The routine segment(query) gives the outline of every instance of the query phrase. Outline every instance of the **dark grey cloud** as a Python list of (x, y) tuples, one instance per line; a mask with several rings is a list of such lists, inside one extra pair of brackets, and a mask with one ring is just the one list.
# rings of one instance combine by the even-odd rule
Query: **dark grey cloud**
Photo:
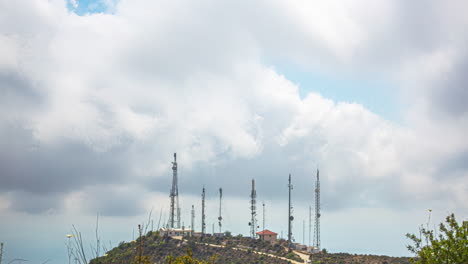
[(11, 208), (15, 210), (34, 212), (51, 209), (60, 209), (64, 198), (67, 193), (80, 190), (85, 187), (101, 183), (112, 182), (116, 183), (122, 182), (125, 177), (129, 176), (125, 149), (113, 149), (100, 154), (81, 142), (66, 141), (58, 145), (50, 145), (41, 143), (34, 138), (32, 130), (25, 128), (21, 122), (1, 122), (0, 124), (0, 145), (2, 149), (0, 153), (0, 192), (13, 192)]
[(63, 193), (49, 193), (45, 194), (41, 193), (33, 193), (25, 191), (13, 191), (8, 194), (8, 196), (10, 203), (9, 208), (16, 211), (20, 212), (24, 212), (32, 214), (51, 213), (57, 213), (62, 209), (64, 196)]
[(0, 70), (0, 103), (4, 112), (3, 115), (8, 114), (12, 116), (22, 115), (21, 114), (26, 111), (36, 111), (40, 109), (46, 99), (45, 95), (41, 93), (37, 87), (38, 85), (33, 83), (27, 76), (16, 71), (10, 70)]
[(429, 98), (433, 112), (437, 112), (442, 113), (446, 117), (459, 118), (465, 116), (468, 112), (468, 56), (461, 56), (455, 64), (451, 67), (449, 71), (441, 74), (439, 81), (435, 82), (433, 87), (429, 88)]
[(2, 169), (1, 189), (6, 190), (22, 190), (41, 193), (54, 192), (61, 191), (66, 192), (90, 184), (108, 181), (109, 180), (118, 181), (126, 175), (125, 154), (123, 150), (112, 150), (104, 155), (94, 151), (82, 143), (74, 142), (66, 142), (58, 146), (53, 146), (42, 144), (34, 140), (32, 136), (32, 131), (28, 131), (21, 127), (3, 126), (1, 131), (2, 147), (2, 151), (0, 160)]
[(446, 178), (448, 178), (463, 172), (468, 171), (468, 150), (466, 150), (459, 153), (456, 153), (447, 158), (441, 165), (435, 176), (441, 179)]
[(91, 214), (96, 213), (105, 216), (117, 216), (122, 217), (140, 215), (146, 213), (145, 209), (144, 202), (148, 198), (145, 192), (142, 192), (139, 185), (133, 185), (129, 182), (126, 184), (120, 185), (113, 185), (103, 184), (95, 185), (84, 190), (84, 194), (80, 202), (86, 211)]

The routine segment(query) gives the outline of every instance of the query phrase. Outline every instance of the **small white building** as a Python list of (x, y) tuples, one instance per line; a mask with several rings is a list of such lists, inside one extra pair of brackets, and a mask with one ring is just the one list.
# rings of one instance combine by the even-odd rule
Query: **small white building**
[(213, 236), (219, 238), (221, 238), (225, 236), (225, 234), (223, 233), (214, 233)]
[(293, 243), (293, 246), (295, 250), (303, 251), (307, 251), (307, 248), (309, 248), (305, 245), (298, 243)]
[(161, 228), (160, 231), (159, 230), (161, 236), (178, 237), (192, 236), (193, 232), (193, 230), (189, 229), (177, 229), (165, 228)]
[(317, 249), (319, 248), (313, 246), (309, 246), (308, 248), (307, 246), (307, 252), (310, 253), (320, 253), (320, 249)]

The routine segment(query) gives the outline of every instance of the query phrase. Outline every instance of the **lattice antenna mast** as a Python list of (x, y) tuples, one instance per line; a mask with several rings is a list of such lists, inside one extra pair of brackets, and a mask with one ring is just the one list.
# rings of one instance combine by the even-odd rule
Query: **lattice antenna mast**
[(0, 264), (2, 263), (3, 253), (3, 248), (4, 244), (2, 243), (0, 243)]
[(263, 229), (262, 227), (263, 231), (263, 235), (262, 237), (264, 241), (265, 233), (264, 235), (265, 227), (265, 203), (262, 203), (263, 211), (262, 209), (263, 213)]
[(251, 220), (249, 223), (250, 228), (251, 238), (255, 238), (256, 236), (256, 229), (257, 225), (256, 214), (256, 198), (255, 181), (256, 180), (252, 179), (252, 188), (250, 198), (251, 196)]
[(171, 201), (170, 208), (169, 225), (170, 229), (175, 227), (180, 228), (180, 209), (179, 205), (178, 188), (177, 168), (176, 153), (174, 153), (174, 161), (172, 162), (173, 178), (171, 190), (170, 195)]
[(173, 173), (175, 180), (176, 186), (175, 184), (176, 201), (177, 219), (177, 228), (181, 228), (181, 211), (179, 203), (178, 186), (178, 175), (177, 170), (178, 168), (176, 158), (176, 153), (174, 153)]
[(320, 210), (320, 185), (319, 174), (319, 170), (317, 169), (316, 183), (315, 194), (315, 218), (314, 237), (314, 245), (316, 248), (320, 250), (320, 219), (321, 215)]
[(194, 223), (195, 219), (195, 212), (194, 205), (192, 205), (191, 216), (191, 227), (192, 231), (195, 231), (195, 227)]
[(219, 233), (223, 232), (222, 231), (222, 188), (219, 188), (219, 215), (218, 219), (219, 229)]
[(202, 196), (202, 237), (204, 237), (206, 231), (205, 216), (205, 187), (203, 187)]
[(291, 183), (291, 174), (289, 174), (288, 188), (289, 192), (288, 207), (288, 247), (291, 251), (292, 243), (292, 222), (294, 219), (294, 217), (292, 215), (292, 210), (293, 208), (291, 204), (291, 192), (293, 188), (293, 186)]
[(312, 213), (311, 206), (309, 206), (309, 228), (308, 232), (309, 230), (308, 239), (309, 237), (308, 245), (311, 246), (311, 237), (312, 221)]

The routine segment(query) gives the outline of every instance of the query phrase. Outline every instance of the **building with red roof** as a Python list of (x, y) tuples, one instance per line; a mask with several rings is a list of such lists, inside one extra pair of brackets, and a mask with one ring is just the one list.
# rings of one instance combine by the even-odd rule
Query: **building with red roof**
[(272, 243), (276, 242), (278, 234), (267, 229), (263, 230), (256, 233), (258, 235), (261, 240), (270, 241), (268, 242)]

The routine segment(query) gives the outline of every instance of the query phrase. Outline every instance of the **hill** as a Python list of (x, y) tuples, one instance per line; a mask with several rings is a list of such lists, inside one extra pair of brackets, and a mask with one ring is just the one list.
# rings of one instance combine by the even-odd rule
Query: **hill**
[[(184, 241), (167, 237), (163, 237), (159, 236), (158, 232), (149, 232), (148, 235), (142, 237), (142, 255), (149, 257), (150, 263), (166, 263), (169, 256), (176, 257), (187, 255), (187, 250), (192, 251), (194, 259), (208, 261), (214, 258), (214, 263), (218, 264), (225, 263), (241, 264), (250, 263), (264, 263), (287, 264), (288, 261), (270, 256), (258, 254), (249, 249), (235, 249), (231, 247), (213, 246), (207, 245), (194, 239)], [(114, 248), (101, 257), (91, 260), (89, 264), (105, 264), (109, 263), (128, 264), (134, 263), (135, 258), (138, 254), (139, 244), (139, 240), (126, 243), (121, 242), (118, 247)]]
[[(275, 264), (302, 263), (306, 262), (297, 255), (286, 250), (286, 241), (280, 239), (277, 244), (273, 245), (264, 241), (247, 238), (241, 236), (221, 238), (207, 237), (202, 240), (199, 238), (187, 238), (183, 240), (160, 236), (158, 232), (149, 232), (146, 236), (142, 236), (141, 245), (141, 254), (150, 261), (148, 263), (169, 263), (169, 260), (182, 256), (186, 256), (188, 251), (192, 253), (194, 259), (205, 261), (218, 264), (225, 263), (241, 264), (254, 263), (270, 263)], [(310, 263), (321, 264), (325, 263), (336, 264), (410, 264), (409, 258), (368, 255), (356, 255), (344, 253), (320, 253), (311, 255)], [(89, 264), (128, 264), (137, 263), (135, 260), (139, 253), (140, 240), (125, 243), (121, 242), (118, 247), (114, 248), (101, 257), (91, 260)]]

